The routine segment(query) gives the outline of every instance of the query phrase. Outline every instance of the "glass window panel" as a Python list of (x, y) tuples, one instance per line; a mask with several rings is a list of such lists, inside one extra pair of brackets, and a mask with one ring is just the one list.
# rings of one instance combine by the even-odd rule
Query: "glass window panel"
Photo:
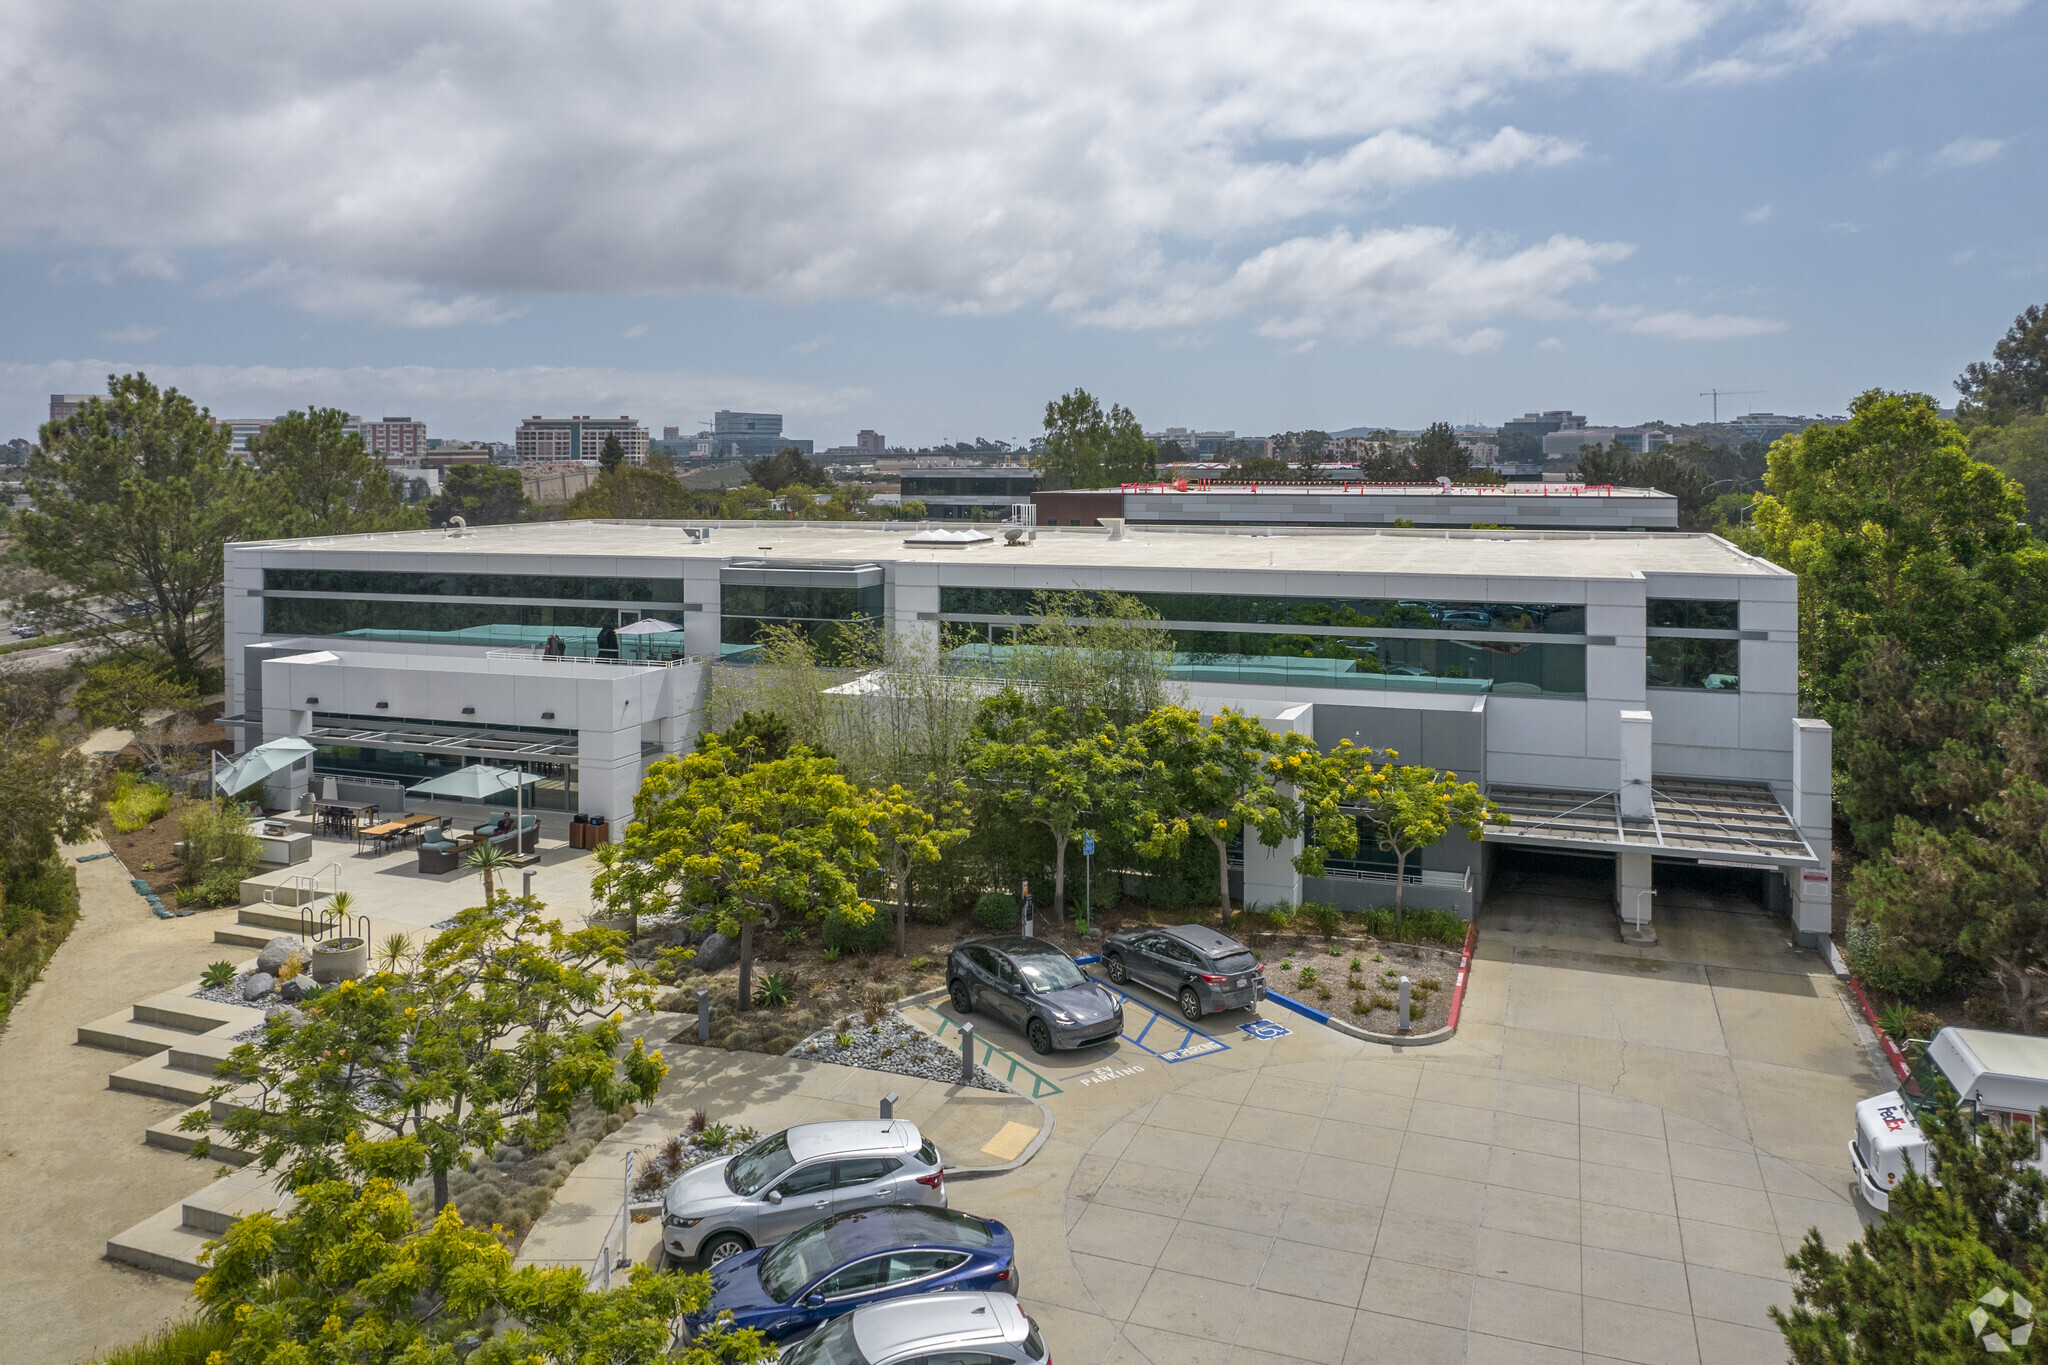
[[(607, 626), (615, 630), (641, 613), (611, 607), (403, 601), (396, 600), (264, 597), (264, 630), (267, 634), (349, 637), (413, 643), (528, 649), (545, 647), (550, 637), (559, 637), (568, 656), (595, 657), (599, 652), (599, 636)], [(684, 655), (681, 613), (656, 611), (643, 613), (670, 621), (678, 630), (618, 637), (616, 644), (621, 658), (660, 660)]]
[(266, 568), (264, 578), (266, 591), (336, 592), (371, 595), (532, 598), (580, 601), (682, 602), (683, 585), (681, 579), (556, 575), (528, 575), (446, 572), (421, 573), (371, 570)]
[(1654, 638), (1647, 642), (1646, 681), (1649, 687), (1739, 691), (1739, 641), (1718, 639)]
[[(1415, 599), (1349, 599), (1142, 592), (1129, 594), (1165, 620), (1270, 625), (1330, 626), (1368, 629), (1377, 627), (1498, 633), (1584, 634), (1585, 608), (1576, 604), (1450, 601)], [(991, 615), (1038, 615), (1053, 603), (1043, 590), (942, 587), (940, 612)]]
[(1734, 601), (1651, 598), (1647, 602), (1646, 625), (1651, 628), (1738, 630), (1739, 603)]

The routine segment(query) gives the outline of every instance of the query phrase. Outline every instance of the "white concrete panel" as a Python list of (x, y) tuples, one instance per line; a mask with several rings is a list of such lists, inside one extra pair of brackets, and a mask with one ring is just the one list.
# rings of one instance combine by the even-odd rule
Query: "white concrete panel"
[(1498, 754), (1545, 755), (1557, 757), (1584, 757), (1587, 703), (1568, 700), (1502, 696), (1494, 695), (1488, 701), (1488, 770), (1491, 777)]
[(1741, 688), (1744, 693), (1767, 694), (1796, 694), (1798, 687), (1798, 647), (1795, 641), (1746, 641), (1741, 641), (1739, 661)]
[(1745, 749), (1783, 752), (1790, 749), (1792, 742), (1792, 724), (1797, 712), (1797, 697), (1780, 694), (1757, 694), (1746, 690), (1741, 693), (1741, 719), (1738, 744)]
[(1587, 646), (1586, 651), (1586, 689), (1589, 703), (1595, 701), (1641, 702), (1646, 695), (1644, 653), (1640, 647), (1614, 646)]
[(1739, 739), (1740, 715), (1740, 694), (1691, 689), (1653, 689), (1648, 693), (1649, 705), (1656, 717), (1655, 737), (1659, 745), (1681, 745), (1719, 748), (1735, 746)]
[(1653, 749), (1653, 767), (1658, 777), (1679, 776), (1768, 783), (1783, 799), (1790, 779), (1790, 754), (1658, 742)]
[(1653, 804), (1651, 799), (1653, 714), (1645, 710), (1623, 710), (1618, 717), (1620, 760), (1619, 793), (1620, 814), (1626, 819), (1650, 819), (1653, 815)]
[(1535, 755), (1499, 754), (1490, 757), (1487, 776), (1489, 784), (1520, 785), (1591, 792), (1610, 791), (1616, 789), (1616, 765), (1612, 760), (1568, 759)]

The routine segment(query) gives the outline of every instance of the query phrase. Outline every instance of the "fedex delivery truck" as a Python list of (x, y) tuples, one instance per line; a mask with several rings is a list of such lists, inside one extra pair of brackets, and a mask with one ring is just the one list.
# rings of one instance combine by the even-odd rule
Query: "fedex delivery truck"
[[(1955, 1089), (1963, 1105), (2002, 1127), (2036, 1129), (2038, 1113), (2048, 1105), (2048, 1038), (1971, 1029), (1943, 1028), (1924, 1048), (1905, 1087), (1863, 1100), (1856, 1107), (1856, 1135), (1848, 1147), (1859, 1190), (1874, 1209), (1888, 1210), (1890, 1192), (1909, 1168), (1924, 1177), (1932, 1177), (1931, 1150), (1917, 1123), (1917, 1114), (1931, 1103), (1932, 1076), (1937, 1073)], [(2048, 1150), (2037, 1137), (2034, 1167), (2048, 1172)]]

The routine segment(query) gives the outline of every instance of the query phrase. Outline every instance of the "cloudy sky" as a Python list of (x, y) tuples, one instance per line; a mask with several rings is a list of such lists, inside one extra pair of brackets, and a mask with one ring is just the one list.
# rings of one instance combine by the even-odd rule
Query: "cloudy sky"
[(321, 403), (424, 418), (435, 436), (507, 439), (522, 414), (619, 413), (692, 431), (717, 407), (784, 410), (790, 433), (836, 445), (867, 426), (907, 443), (1031, 434), (1047, 397), (1077, 384), (1132, 407), (1147, 425), (1269, 429), (1498, 421), (1529, 408), (1570, 406), (1601, 421), (1703, 420), (1706, 389), (1748, 390), (1723, 408), (1832, 413), (1872, 385), (1938, 391), (2048, 289), (2043, 9), (2024, 0), (1053, 0), (697, 0), (342, 4), (0, 0), (0, 436), (32, 435), (49, 392), (97, 390), (109, 370), (143, 367), (229, 417)]

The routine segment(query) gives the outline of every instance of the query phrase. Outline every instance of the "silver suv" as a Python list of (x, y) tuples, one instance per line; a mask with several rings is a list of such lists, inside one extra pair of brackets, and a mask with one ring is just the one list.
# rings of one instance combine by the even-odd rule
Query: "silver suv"
[(803, 1124), (766, 1137), (743, 1152), (696, 1166), (673, 1182), (664, 1195), (663, 1243), (670, 1261), (688, 1261), (701, 1256), (707, 1265), (756, 1247), (765, 1247), (823, 1217), (857, 1208), (888, 1205), (946, 1206), (943, 1163), (935, 1146), (909, 1121), (876, 1119)]
[(782, 1356), (780, 1365), (922, 1365), (926, 1362), (971, 1362), (975, 1365), (1037, 1365), (1049, 1356), (1039, 1328), (1009, 1294), (978, 1292), (942, 1292), (866, 1305), (833, 1320)]

